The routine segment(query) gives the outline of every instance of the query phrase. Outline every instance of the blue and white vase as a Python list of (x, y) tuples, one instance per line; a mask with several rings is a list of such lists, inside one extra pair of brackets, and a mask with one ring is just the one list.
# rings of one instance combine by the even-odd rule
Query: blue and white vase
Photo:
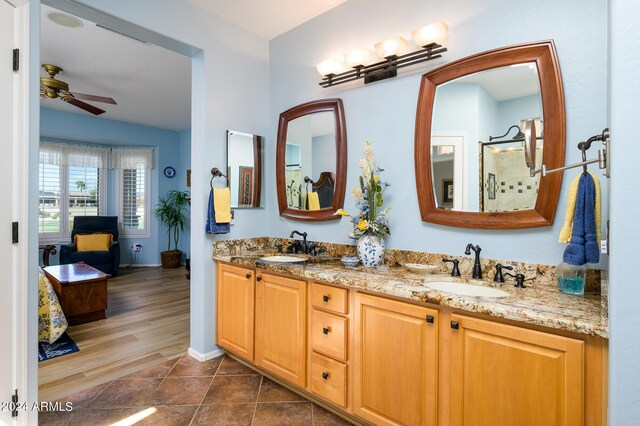
[(364, 235), (357, 240), (357, 253), (362, 265), (369, 267), (375, 267), (381, 265), (383, 261), (385, 252), (385, 243), (383, 238), (381, 237), (370, 235)]

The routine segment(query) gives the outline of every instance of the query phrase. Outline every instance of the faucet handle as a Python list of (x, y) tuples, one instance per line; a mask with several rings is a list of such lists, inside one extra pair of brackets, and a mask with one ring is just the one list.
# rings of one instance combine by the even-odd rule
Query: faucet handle
[(496, 272), (493, 281), (499, 283), (504, 283), (505, 281), (502, 271), (503, 269), (512, 270), (514, 269), (513, 266), (505, 266), (499, 263), (498, 262), (495, 266), (496, 268)]
[(516, 284), (514, 284), (514, 287), (519, 288), (527, 288), (524, 284), (525, 277), (524, 274), (520, 273), (513, 274), (509, 273), (504, 274), (515, 278), (516, 282)]
[(450, 259), (443, 258), (442, 261), (448, 263), (453, 263), (453, 268), (451, 274), (451, 276), (455, 277), (459, 277), (461, 276), (459, 268), (459, 260), (455, 259), (452, 260)]

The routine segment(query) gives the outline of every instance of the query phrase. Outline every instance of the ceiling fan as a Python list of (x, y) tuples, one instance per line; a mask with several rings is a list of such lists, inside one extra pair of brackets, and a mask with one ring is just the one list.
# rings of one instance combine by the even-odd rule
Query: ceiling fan
[(49, 75), (49, 77), (40, 77), (40, 94), (42, 98), (46, 98), (53, 99), (58, 98), (95, 115), (99, 115), (105, 112), (105, 111), (92, 105), (82, 101), (83, 100), (112, 104), (117, 105), (116, 101), (111, 98), (85, 94), (69, 91), (69, 84), (55, 78), (55, 76), (64, 70), (57, 66), (43, 63), (42, 67)]

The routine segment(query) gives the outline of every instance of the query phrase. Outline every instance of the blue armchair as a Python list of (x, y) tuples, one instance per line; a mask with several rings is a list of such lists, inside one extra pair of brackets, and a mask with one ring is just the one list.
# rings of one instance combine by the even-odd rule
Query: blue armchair
[[(120, 262), (120, 246), (118, 240), (118, 216), (75, 216), (74, 223), (71, 235), (72, 243), (61, 245), (59, 259), (61, 264), (68, 264), (82, 262), (113, 276), (117, 275)], [(76, 247), (73, 243), (75, 234), (90, 234), (93, 233), (109, 233), (113, 235), (113, 241), (107, 251), (88, 251), (78, 252)]]

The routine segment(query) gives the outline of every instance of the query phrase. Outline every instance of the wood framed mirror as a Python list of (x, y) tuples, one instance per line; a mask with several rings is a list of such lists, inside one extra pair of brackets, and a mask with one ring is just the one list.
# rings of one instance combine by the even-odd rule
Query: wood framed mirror
[(248, 133), (231, 130), (227, 130), (227, 173), (226, 175), (230, 190), (231, 196), (231, 209), (240, 209), (261, 208), (261, 203), (262, 173), (263, 153), (262, 155), (264, 137)]
[(301, 221), (323, 221), (340, 219), (334, 213), (343, 206), (346, 186), (347, 144), (343, 103), (340, 98), (313, 101), (296, 106), (280, 114), (278, 132), (276, 154), (276, 170), (277, 192), (280, 216)]
[(552, 40), (496, 49), (464, 58), (422, 75), (417, 111), (415, 135), (415, 169), (418, 200), (423, 221), (464, 228), (507, 229), (549, 226), (553, 223), (561, 188), (562, 174), (531, 176), (524, 154), (525, 123), (534, 123), (538, 149), (534, 156), (537, 166), (544, 164), (549, 168), (561, 167), (564, 163), (566, 129), (563, 87), (556, 50)]

